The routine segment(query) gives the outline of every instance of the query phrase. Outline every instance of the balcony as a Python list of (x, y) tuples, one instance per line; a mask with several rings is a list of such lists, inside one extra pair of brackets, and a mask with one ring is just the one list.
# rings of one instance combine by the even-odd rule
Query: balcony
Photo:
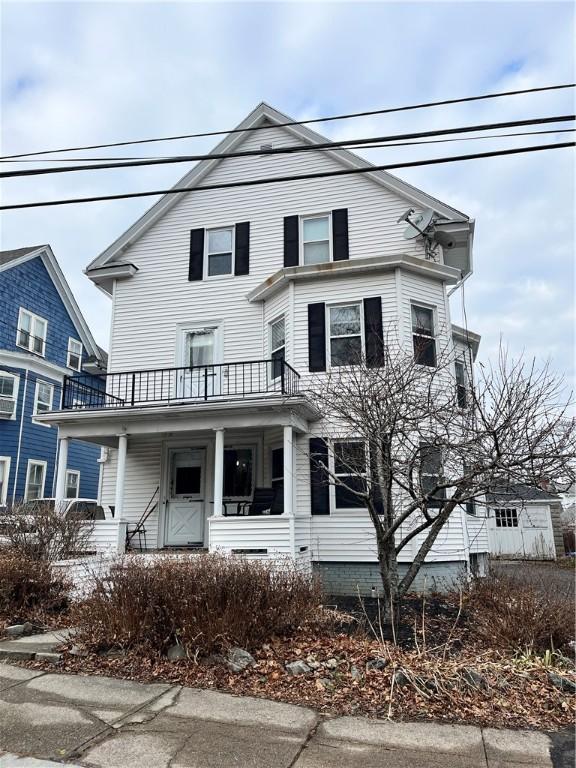
[(96, 385), (94, 376), (82, 375), (67, 376), (63, 381), (62, 410), (110, 410), (194, 403), (204, 403), (208, 401), (235, 401), (265, 396), (270, 394), (289, 397), (299, 395), (300, 375), (282, 358), (200, 366), (143, 370), (104, 374)]

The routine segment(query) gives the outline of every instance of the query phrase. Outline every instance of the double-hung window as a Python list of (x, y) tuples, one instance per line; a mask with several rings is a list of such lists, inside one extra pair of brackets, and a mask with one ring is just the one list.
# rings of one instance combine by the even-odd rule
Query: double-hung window
[(46, 462), (41, 461), (29, 460), (27, 468), (25, 495), (25, 500), (35, 500), (43, 497), (46, 472)]
[[(439, 447), (426, 443), (420, 443), (420, 484), (422, 492), (425, 494), (431, 493), (441, 480), (442, 470), (442, 453)], [(440, 489), (434, 493), (433, 497), (429, 499), (427, 503), (429, 507), (441, 507), (446, 495), (446, 489)]]
[(82, 343), (71, 337), (70, 336), (68, 341), (67, 362), (67, 366), (76, 371), (80, 371), (81, 367), (83, 348)]
[(302, 261), (303, 265), (310, 265), (328, 262), (331, 260), (331, 215), (318, 215), (302, 218), (301, 235)]
[(271, 449), (271, 487), (275, 490), (274, 509), (280, 510), (280, 514), (283, 510), (283, 499), (284, 477), (284, 454), (283, 447), (279, 447)]
[(0, 419), (8, 419), (13, 420), (16, 418), (16, 414), (18, 387), (19, 380), (17, 376), (6, 372), (0, 372)]
[(224, 228), (212, 229), (207, 230), (207, 277), (233, 275), (233, 252), (234, 230), (233, 226)]
[(281, 317), (270, 324), (270, 344), (272, 364), (272, 378), (275, 379), (281, 376), (283, 363), (286, 356), (286, 339), (285, 318)]
[(254, 468), (254, 452), (253, 448), (226, 448), (224, 451), (224, 496), (228, 498), (246, 498), (252, 495)]
[(414, 357), (415, 361), (420, 364), (434, 367), (436, 364), (436, 349), (434, 325), (434, 313), (433, 309), (412, 304), (411, 310)]
[(67, 470), (66, 474), (66, 478), (65, 489), (66, 498), (76, 498), (79, 496), (80, 480), (80, 472), (76, 470)]
[(33, 415), (41, 414), (51, 410), (52, 406), (54, 390), (54, 385), (41, 381), (36, 381)]
[(465, 408), (467, 404), (467, 397), (466, 374), (465, 364), (461, 361), (455, 361), (456, 394), (457, 402), (460, 408)]
[(518, 527), (518, 516), (517, 509), (513, 508), (497, 508), (494, 510), (495, 516), (496, 527), (501, 528), (505, 528)]
[(2, 456), (0, 458), (0, 505), (4, 505), (7, 501), (9, 477), (10, 465), (11, 460), (10, 457)]
[(334, 367), (357, 364), (361, 361), (363, 349), (362, 332), (362, 312), (360, 303), (345, 305), (329, 307), (329, 353), (330, 365)]
[(45, 356), (45, 349), (47, 330), (47, 321), (44, 319), (20, 307), (19, 314), (16, 345), (42, 356)]
[(334, 495), (335, 499), (335, 509), (353, 509), (364, 508), (365, 505), (361, 497), (356, 494), (366, 492), (366, 455), (364, 443), (358, 441), (335, 441), (333, 445), (334, 461), (334, 474), (336, 478)]

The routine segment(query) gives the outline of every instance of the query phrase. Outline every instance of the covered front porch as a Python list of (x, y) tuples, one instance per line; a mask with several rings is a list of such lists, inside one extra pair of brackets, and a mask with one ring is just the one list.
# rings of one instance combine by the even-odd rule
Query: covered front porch
[(261, 399), (231, 403), (182, 404), (159, 408), (132, 408), (120, 414), (104, 410), (69, 410), (48, 414), (42, 418), (59, 426), (60, 444), (57, 477), (57, 497), (63, 496), (68, 442), (73, 438), (101, 444), (102, 450), (99, 500), (109, 518), (127, 527), (127, 540), (132, 549), (205, 549), (261, 558), (277, 556), (302, 557), (306, 549), (296, 545), (296, 442), (310, 430), (310, 423), (318, 416), (304, 396), (287, 398), (271, 395)]

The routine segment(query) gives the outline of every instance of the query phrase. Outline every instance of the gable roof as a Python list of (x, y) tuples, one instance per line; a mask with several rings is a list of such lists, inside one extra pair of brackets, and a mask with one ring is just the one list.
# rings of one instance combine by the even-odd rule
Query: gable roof
[(50, 246), (46, 245), (27, 247), (0, 252), (0, 272), (6, 271), (35, 258), (40, 257), (49, 274), (89, 356), (96, 362), (106, 365), (107, 356), (96, 343), (93, 337)]
[(496, 503), (535, 501), (558, 501), (559, 497), (556, 493), (535, 487), (522, 484), (504, 484), (495, 488), (490, 492), (486, 494), (487, 502)]
[[(87, 266), (85, 273), (95, 268), (100, 268), (112, 261), (144, 234), (147, 229), (178, 202), (179, 196), (174, 194), (166, 194), (145, 212), (138, 220)], [(466, 215), (391, 174), (385, 171), (373, 171), (365, 175), (389, 190), (422, 208), (430, 208), (447, 220), (465, 220), (472, 225), (473, 221)], [(271, 128), (275, 126), (282, 127), (283, 123), (294, 122), (292, 118), (280, 112), (265, 102), (261, 102), (234, 130), (241, 131), (268, 122)], [(223, 160), (215, 158), (200, 161), (171, 188), (197, 186), (207, 174)], [(347, 168), (370, 168), (373, 164), (348, 150), (336, 148), (326, 152)], [(307, 145), (330, 142), (327, 138), (305, 126), (297, 123), (283, 128)], [(233, 151), (244, 140), (246, 133), (236, 132), (227, 135), (209, 154), (213, 154)]]

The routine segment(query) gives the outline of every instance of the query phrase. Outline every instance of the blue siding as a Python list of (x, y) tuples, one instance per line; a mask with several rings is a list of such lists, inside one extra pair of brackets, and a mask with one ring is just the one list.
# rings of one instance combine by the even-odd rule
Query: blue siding
[[(0, 349), (27, 355), (32, 360), (39, 359), (16, 345), (19, 308), (22, 307), (47, 320), (47, 334), (44, 360), (66, 368), (69, 336), (80, 341), (79, 335), (40, 256), (0, 273)], [(19, 375), (18, 401), (15, 420), (0, 419), (0, 456), (11, 456), (8, 499), (24, 497), (28, 461), (32, 459), (47, 462), (44, 492), (45, 496), (53, 496), (58, 432), (57, 428), (35, 423), (32, 418), (37, 380), (54, 385), (53, 409), (58, 409), (61, 401), (61, 379), (38, 374), (23, 367), (15, 369), (2, 364), (0, 370)], [(80, 471), (80, 497), (97, 498), (100, 446), (73, 440), (69, 447), (68, 468)], [(84, 349), (83, 355), (84, 361), (88, 355)], [(20, 458), (18, 462), (18, 447), (20, 443)]]

